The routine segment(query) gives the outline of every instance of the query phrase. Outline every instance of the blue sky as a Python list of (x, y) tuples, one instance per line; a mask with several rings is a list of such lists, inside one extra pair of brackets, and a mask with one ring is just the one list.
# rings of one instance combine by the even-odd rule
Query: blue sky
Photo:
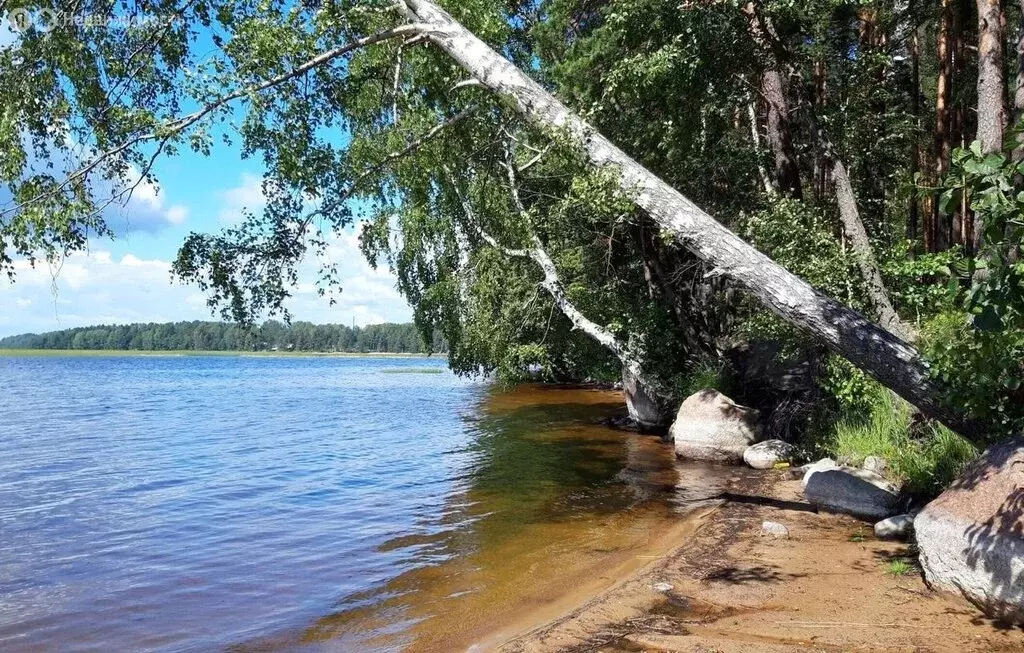
[[(259, 211), (263, 203), (261, 188), (262, 170), (258, 162), (242, 160), (239, 148), (218, 143), (208, 158), (185, 151), (178, 157), (161, 159), (154, 168), (160, 185), (140, 184), (128, 203), (107, 216), (118, 237), (91, 241), (88, 251), (68, 257), (57, 269), (44, 262), (31, 269), (25, 261), (19, 261), (15, 283), (0, 277), (0, 336), (97, 324), (205, 319), (214, 319), (198, 288), (172, 283), (169, 267), (186, 235), (191, 231), (213, 232), (239, 218), (242, 210)], [(316, 294), (313, 284), (318, 261), (304, 262), (299, 282), (288, 305), (295, 320), (365, 325), (387, 321), (410, 321), (411, 310), (395, 289), (395, 280), (385, 267), (372, 270), (358, 250), (357, 225), (336, 236), (329, 250), (330, 260), (338, 265), (343, 288), (334, 306)], [(12, 33), (0, 26), (0, 47), (13, 45)]]
[[(169, 267), (186, 235), (192, 231), (215, 231), (237, 219), (243, 209), (257, 211), (262, 207), (261, 169), (251, 161), (243, 161), (237, 151), (222, 145), (208, 157), (185, 153), (176, 158), (163, 160), (155, 167), (160, 185), (140, 185), (129, 203), (109, 216), (118, 238), (93, 240), (87, 252), (70, 256), (57, 270), (43, 262), (32, 269), (21, 260), (14, 284), (0, 278), (0, 336), (96, 324), (204, 319), (213, 319), (198, 288), (172, 283)], [(411, 320), (411, 310), (395, 289), (394, 278), (384, 265), (373, 271), (358, 250), (357, 228), (350, 228), (335, 238), (329, 251), (330, 259), (339, 265), (343, 288), (334, 307), (314, 292), (316, 260), (306, 261), (289, 305), (294, 320), (364, 324)]]

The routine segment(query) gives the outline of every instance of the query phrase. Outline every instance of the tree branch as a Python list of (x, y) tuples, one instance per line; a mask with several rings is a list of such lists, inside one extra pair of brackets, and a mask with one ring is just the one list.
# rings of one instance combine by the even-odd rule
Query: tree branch
[(346, 54), (373, 44), (410, 33), (422, 33), (431, 28), (427, 25), (413, 23), (380, 32), (319, 54), (289, 71), (268, 80), (229, 93), (207, 104), (195, 112), (159, 125), (150, 132), (139, 134), (100, 154), (86, 165), (72, 173), (58, 186), (12, 207), (0, 211), (0, 216), (15, 212), (25, 207), (55, 194), (88, 175), (105, 161), (139, 144), (154, 140), (165, 140), (183, 131), (211, 113), (237, 99), (259, 93), (279, 85)]

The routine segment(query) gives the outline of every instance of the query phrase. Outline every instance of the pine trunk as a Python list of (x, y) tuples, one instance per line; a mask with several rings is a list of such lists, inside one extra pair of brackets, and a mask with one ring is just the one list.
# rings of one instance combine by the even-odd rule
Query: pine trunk
[(802, 199), (802, 186), (791, 138), (791, 129), (789, 117), (789, 106), (781, 74), (777, 69), (768, 69), (762, 75), (761, 91), (767, 107), (766, 114), (767, 138), (774, 158), (775, 180), (776, 186), (783, 195), (796, 199)]
[[(953, 0), (941, 0), (941, 12), (936, 47), (938, 67), (936, 98), (936, 125), (934, 133), (934, 160), (935, 182), (939, 183), (948, 169), (951, 153), (951, 120), (950, 111), (952, 48), (950, 43), (953, 29)], [(934, 200), (925, 236), (926, 250), (930, 252), (940, 251), (943, 238), (938, 202)]]
[(1004, 51), (1002, 39), (1001, 18), (1001, 0), (977, 0), (978, 21), (977, 136), (985, 153), (999, 152), (1002, 148), (1005, 123), (1004, 101), (1005, 87), (1003, 68)]

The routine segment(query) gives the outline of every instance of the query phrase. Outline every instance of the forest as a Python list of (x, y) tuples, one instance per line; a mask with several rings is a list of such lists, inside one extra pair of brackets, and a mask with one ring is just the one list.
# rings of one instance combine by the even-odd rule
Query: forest
[(286, 324), (276, 320), (268, 320), (260, 325), (244, 326), (233, 323), (202, 321), (90, 326), (37, 334), (21, 334), (0, 339), (0, 349), (88, 350), (193, 351), (291, 351), (330, 353), (436, 353), (445, 351), (445, 345), (439, 335), (428, 352), (415, 326), (411, 324), (379, 324), (357, 327), (334, 324), (315, 324), (299, 321)]
[[(983, 0), (742, 1), (618, 0), (337, 0), (303, 3), (206, 0), (110, 3), (80, 2), (92, 14), (162, 15), (165, 20), (94, 31), (72, 23), (20, 33), (19, 48), (0, 51), (3, 121), (0, 174), (10, 196), (0, 219), (0, 265), (16, 284), (16, 259), (57, 259), (111, 233), (103, 210), (155, 175), (153, 162), (230, 146), (263, 163), (266, 208), (217, 233), (191, 233), (172, 268), (178, 279), (206, 291), (212, 310), (241, 325), (283, 313), (301, 261), (321, 258), (338, 232), (356, 224), (367, 261), (393, 269), (425, 342), (443, 336), (453, 370), (514, 381), (539, 372), (546, 380), (621, 379), (631, 414), (640, 424), (663, 425), (686, 394), (710, 384), (763, 411), (769, 435), (833, 453), (901, 452), (925, 484), (942, 485), (979, 444), (1005, 437), (1024, 426), (1024, 164), (1019, 126), (1024, 104), (1024, 17), (1017, 3)], [(326, 301), (345, 284), (327, 263), (318, 280)]]

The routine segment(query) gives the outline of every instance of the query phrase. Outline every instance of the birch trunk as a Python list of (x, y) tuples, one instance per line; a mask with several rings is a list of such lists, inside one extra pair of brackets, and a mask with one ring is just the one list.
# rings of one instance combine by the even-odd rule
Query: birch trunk
[(665, 394), (659, 391), (659, 385), (645, 373), (640, 362), (611, 331), (586, 317), (568, 297), (555, 265), (537, 235), (532, 235), (529, 249), (513, 249), (500, 244), (495, 238), (481, 230), (481, 236), (489, 245), (509, 256), (529, 258), (540, 268), (544, 276), (541, 286), (549, 293), (560, 312), (568, 318), (573, 325), (614, 354), (622, 364), (623, 388), (630, 417), (642, 430), (652, 430), (663, 426), (668, 415)]
[(564, 131), (576, 139), (594, 165), (617, 169), (621, 187), (635, 196), (636, 203), (664, 229), (674, 235), (680, 243), (789, 322), (808, 331), (926, 414), (965, 434), (976, 435), (974, 427), (946, 408), (917, 351), (904, 341), (850, 309), (829, 298), (777, 264), (738, 237), (665, 182), (633, 160), (544, 89), (429, 0), (401, 0), (410, 16), (428, 25), (428, 39), (492, 91), (510, 100), (524, 116), (539, 124)]

